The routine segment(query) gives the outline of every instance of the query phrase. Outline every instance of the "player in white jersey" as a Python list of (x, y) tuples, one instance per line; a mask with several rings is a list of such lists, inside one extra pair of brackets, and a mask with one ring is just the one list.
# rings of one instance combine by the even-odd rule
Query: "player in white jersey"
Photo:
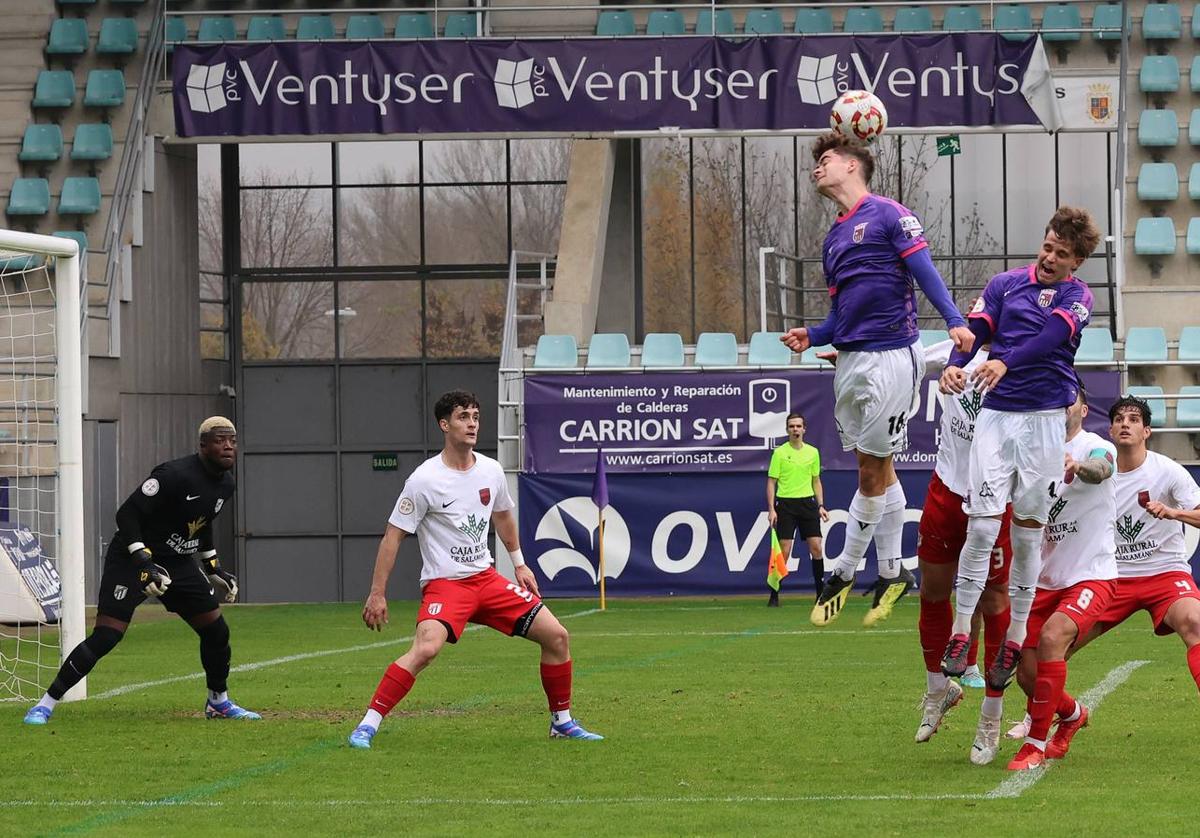
[[(423, 594), (412, 646), (387, 669), (363, 718), (348, 739), (353, 748), (369, 748), (383, 717), (409, 692), (418, 674), (434, 660), (446, 642), (457, 643), (468, 621), (486, 625), (511, 636), (523, 636), (541, 646), (541, 681), (550, 705), (550, 738), (601, 739), (574, 720), (569, 712), (572, 672), (568, 632), (541, 601), (534, 575), (524, 563), (519, 546), (517, 524), (504, 472), (495, 460), (474, 452), (479, 424), (479, 403), (473, 394), (457, 389), (440, 396), (433, 411), (446, 440), (442, 451), (418, 467), (404, 484), (379, 546), (370, 592), (361, 615), (368, 628), (381, 631), (388, 620), (386, 585), (404, 537), (417, 534), (422, 558), (421, 582)], [(489, 521), (494, 522), (497, 533), (512, 557), (518, 584), (511, 583), (495, 571), (487, 540)]]
[[(1115, 540), (1116, 490), (1114, 479), (1117, 453), (1111, 442), (1081, 427), (1087, 414), (1086, 397), (1081, 383), (1079, 395), (1067, 412), (1066, 451), (1063, 476), (1050, 485), (1051, 504), (1042, 547), (1042, 563), (1019, 666), (1020, 682), (1027, 694), (1031, 725), (1023, 745), (1008, 765), (1009, 770), (1027, 770), (1064, 754), (1075, 729), (1087, 723), (1085, 709), (1064, 693), (1068, 652), (1078, 638), (1086, 636), (1106, 609), (1116, 590), (1117, 569)], [(998, 715), (990, 720), (990, 735), (976, 763), (990, 762), (997, 750), (1000, 720)], [(1062, 720), (1054, 740), (1047, 741), (1056, 711)]]

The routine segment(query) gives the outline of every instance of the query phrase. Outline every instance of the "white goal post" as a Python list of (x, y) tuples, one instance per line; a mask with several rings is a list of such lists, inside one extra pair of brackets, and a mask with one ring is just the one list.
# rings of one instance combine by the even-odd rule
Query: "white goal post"
[[(0, 229), (0, 475), (3, 485), (0, 515), (0, 639), (0, 700), (36, 699), (49, 684), (66, 654), (84, 639), (84, 540), (82, 428), (83, 314), (81, 266), (83, 256), (75, 239)], [(87, 695), (84, 680), (66, 696), (76, 700)]]

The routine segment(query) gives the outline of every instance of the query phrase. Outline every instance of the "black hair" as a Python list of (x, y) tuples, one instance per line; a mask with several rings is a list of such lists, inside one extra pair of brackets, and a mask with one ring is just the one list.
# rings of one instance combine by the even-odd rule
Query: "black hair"
[(1144, 426), (1151, 426), (1151, 410), (1149, 404), (1145, 401), (1134, 396), (1126, 394), (1113, 403), (1108, 412), (1110, 423), (1114, 422), (1120, 412), (1123, 410), (1131, 408), (1136, 409), (1140, 414)]
[(479, 400), (472, 392), (455, 389), (441, 395), (435, 404), (434, 409), (435, 419), (439, 422), (444, 419), (449, 419), (457, 407), (469, 408), (480, 408)]

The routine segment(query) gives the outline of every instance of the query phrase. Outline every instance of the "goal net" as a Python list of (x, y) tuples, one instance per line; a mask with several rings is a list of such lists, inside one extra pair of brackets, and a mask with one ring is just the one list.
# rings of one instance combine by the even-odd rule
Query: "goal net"
[[(35, 699), (51, 682), (66, 652), (83, 639), (82, 431), (80, 257), (77, 243), (71, 239), (0, 230), (0, 700)], [(77, 688), (70, 697), (81, 698), (85, 690)]]

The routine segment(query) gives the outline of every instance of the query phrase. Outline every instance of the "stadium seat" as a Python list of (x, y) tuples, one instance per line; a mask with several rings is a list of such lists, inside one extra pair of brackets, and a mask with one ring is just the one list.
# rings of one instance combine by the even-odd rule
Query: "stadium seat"
[[(44, 262), (44, 257), (36, 254), (23, 254), (10, 256), (0, 256), (0, 273), (27, 271), (33, 268), (41, 266)], [(0, 439), (8, 439), (11, 435), (6, 429), (0, 435)]]
[(685, 22), (681, 12), (674, 10), (656, 10), (650, 12), (647, 21), (646, 34), (656, 36), (668, 36), (685, 34), (686, 30)]
[(80, 55), (87, 52), (89, 39), (85, 20), (81, 18), (58, 18), (52, 23), (45, 52), (49, 55)]
[(751, 335), (749, 346), (747, 363), (751, 366), (791, 366), (792, 358), (791, 350), (780, 341), (781, 332), (756, 332)]
[(825, 367), (833, 367), (830, 363), (824, 359), (818, 358), (816, 354), (834, 350), (830, 344), (817, 347), (811, 347), (803, 352), (801, 356), (801, 364), (808, 365), (816, 364)]
[(881, 14), (878, 8), (872, 7), (854, 7), (846, 10), (843, 26), (844, 31), (848, 33), (858, 33), (862, 34), (877, 33), (885, 31)]
[(1136, 254), (1144, 256), (1156, 256), (1173, 255), (1176, 251), (1177, 244), (1174, 226), (1172, 220), (1168, 218), (1150, 218), (1144, 217), (1137, 220), (1135, 229), (1134, 248)]
[(257, 16), (251, 17), (248, 23), (245, 40), (254, 42), (275, 41), (286, 40), (285, 22), (282, 16), (275, 15), (273, 16)]
[(435, 37), (435, 30), (430, 16), (423, 12), (401, 14), (397, 16), (394, 32), (395, 37), (399, 39), (410, 39), (431, 38)]
[(1176, 200), (1179, 196), (1179, 179), (1177, 170), (1174, 163), (1144, 163), (1139, 170), (1137, 185), (1137, 195), (1140, 200), (1147, 201), (1165, 201)]
[(796, 12), (794, 27), (794, 32), (800, 34), (818, 34), (831, 33), (835, 31), (832, 16), (829, 10), (822, 8), (799, 8)]
[(1094, 7), (1092, 20), (1093, 38), (1097, 40), (1121, 40), (1122, 35), (1121, 30), (1122, 25), (1121, 8), (1121, 3), (1110, 3)]
[(1193, 57), (1189, 72), (1189, 87), (1191, 92), (1195, 93), (1200, 92), (1200, 54)]
[(1164, 56), (1148, 56), (1143, 59), (1139, 75), (1139, 89), (1144, 93), (1168, 93), (1178, 91), (1180, 82), (1180, 70), (1177, 58), (1171, 54)]
[(83, 102), (85, 106), (102, 108), (119, 107), (125, 100), (126, 91), (124, 75), (121, 70), (94, 69), (89, 72), (86, 84)]
[(598, 16), (595, 33), (599, 36), (623, 36), (634, 35), (636, 31), (635, 21), (632, 12), (627, 10), (602, 12)]
[(1183, 396), (1190, 396), (1194, 398), (1182, 398), (1177, 400), (1176, 407), (1176, 426), (1183, 428), (1200, 428), (1200, 386), (1194, 385), (1185, 385), (1180, 388), (1179, 394)]
[(320, 14), (318, 15), (305, 15), (300, 17), (297, 25), (296, 40), (307, 41), (333, 40), (336, 36), (333, 19), (326, 15)]
[(1075, 357), (1076, 362), (1106, 363), (1114, 361), (1114, 346), (1111, 334), (1108, 328), (1102, 327), (1088, 327), (1082, 330), (1080, 344)]
[(49, 212), (50, 204), (49, 182), (44, 178), (18, 178), (13, 181), (7, 208), (8, 215), (45, 215)]
[(650, 333), (645, 335), (641, 358), (643, 367), (682, 367), (685, 362), (684, 348), (681, 336), (676, 333)]
[(543, 335), (538, 338), (533, 366), (537, 368), (573, 368), (577, 365), (578, 357), (577, 345), (575, 339), (572, 335)]
[(934, 24), (931, 10), (922, 6), (905, 6), (897, 9), (894, 18), (894, 29), (898, 32), (925, 32), (934, 31)]
[(186, 41), (189, 37), (187, 19), (182, 17), (172, 16), (165, 19), (164, 30), (164, 39), (167, 45), (168, 50), (173, 49), (174, 45)]
[(947, 31), (974, 31), (983, 29), (982, 16), (977, 6), (950, 6), (945, 9), (943, 24), (943, 29)]
[[(1072, 4), (1058, 4), (1045, 8), (1041, 25), (1041, 34), (1044, 41), (1049, 42), (1076, 42), (1081, 40), (1081, 34), (1078, 30), (1083, 27), (1079, 6)], [(1075, 31), (1055, 31), (1057, 30), (1077, 30)]]
[(201, 42), (221, 42), (237, 40), (236, 24), (232, 17), (206, 17), (201, 19), (198, 32), (197, 40)]
[(76, 91), (73, 72), (67, 70), (41, 70), (38, 75), (36, 82), (34, 96), (31, 103), (33, 108), (68, 108), (73, 105)]
[(729, 35), (735, 33), (735, 25), (732, 11), (728, 9), (716, 9), (715, 24), (712, 9), (703, 9), (698, 13), (695, 31), (697, 35)]
[(1164, 329), (1160, 327), (1130, 327), (1126, 333), (1124, 358), (1127, 363), (1161, 363), (1166, 361), (1168, 356), (1167, 342)]
[(627, 336), (623, 333), (597, 333), (592, 336), (588, 349), (586, 367), (590, 368), (605, 367), (611, 368), (616, 367), (624, 368), (630, 366), (630, 346)]
[(450, 38), (469, 38), (481, 35), (480, 16), (475, 13), (453, 13), (446, 16), (443, 31), (444, 36)]
[(137, 52), (138, 42), (138, 31), (136, 21), (132, 18), (107, 18), (102, 21), (97, 41), (96, 50), (97, 54), (116, 55), (129, 55)]
[(1142, 26), (1143, 37), (1146, 41), (1159, 40), (1173, 40), (1181, 37), (1181, 13), (1178, 5), (1174, 3), (1148, 3), (1145, 8), (1143, 15)]
[(114, 145), (112, 129), (108, 123), (96, 123), (94, 124), (80, 124), (76, 129), (72, 143), (71, 160), (101, 161), (111, 158)]
[(1003, 37), (1007, 40), (1022, 41), (1035, 32), (1031, 10), (1028, 6), (1019, 4), (1007, 4), (995, 8), (993, 16), (992, 29), (1004, 32)]
[(1200, 2), (1192, 8), (1191, 28), (1192, 39), (1200, 39)]
[(1200, 218), (1194, 217), (1189, 220), (1186, 231), (1185, 242), (1185, 250), (1190, 255), (1200, 255)]
[(1140, 146), (1148, 148), (1163, 147), (1172, 147), (1178, 144), (1179, 132), (1178, 119), (1174, 110), (1166, 109), (1164, 110), (1146, 110), (1141, 113), (1138, 124), (1138, 141)]
[(1166, 427), (1166, 418), (1167, 406), (1166, 401), (1163, 397), (1164, 393), (1163, 387), (1156, 386), (1131, 386), (1127, 388), (1127, 394), (1143, 400), (1147, 402), (1151, 411), (1151, 428), (1157, 428)]
[(62, 238), (74, 239), (77, 243), (81, 254), (85, 253), (88, 248), (88, 240), (86, 232), (75, 230), (69, 231), (54, 231), (51, 235)]
[(920, 340), (923, 347), (928, 347), (949, 339), (949, 334), (947, 330), (939, 329), (920, 329)]
[(345, 34), (347, 40), (376, 40), (385, 38), (385, 30), (382, 19), (378, 15), (372, 14), (352, 15), (348, 17)]
[(1181, 329), (1177, 355), (1179, 361), (1200, 361), (1200, 326), (1188, 326)]
[(18, 157), (21, 162), (51, 162), (60, 159), (63, 149), (63, 137), (61, 129), (57, 124), (32, 124), (26, 127), (23, 137), (22, 144)]
[(99, 181), (94, 177), (66, 177), (64, 181), (57, 212), (61, 215), (66, 214), (90, 215), (99, 212), (101, 201), (101, 195)]
[(742, 30), (747, 34), (779, 34), (784, 32), (783, 20), (779, 11), (775, 9), (753, 9), (746, 12)]
[(700, 366), (735, 366), (738, 362), (738, 349), (736, 337), (731, 333), (722, 333), (706, 332), (699, 335), (695, 350), (695, 365)]
[(1189, 143), (1194, 146), (1200, 145), (1200, 109), (1194, 109), (1190, 115), (1188, 131)]

